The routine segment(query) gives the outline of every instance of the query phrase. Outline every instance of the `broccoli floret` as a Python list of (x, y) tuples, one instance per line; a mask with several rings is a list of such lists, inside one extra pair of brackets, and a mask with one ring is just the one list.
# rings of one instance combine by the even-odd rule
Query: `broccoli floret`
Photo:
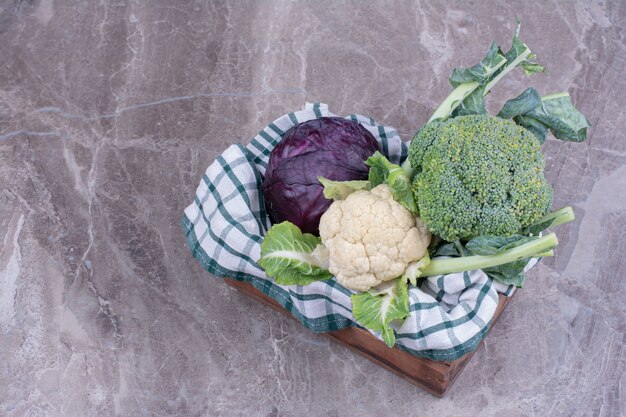
[(410, 163), (414, 170), (413, 189), (421, 218), (433, 233), (448, 241), (467, 239), (486, 234), (505, 236), (516, 233), (539, 219), (548, 212), (552, 203), (552, 191), (543, 174), (544, 162), (539, 142), (532, 133), (510, 121), (486, 115), (469, 115), (425, 125), (412, 141), (409, 153)]

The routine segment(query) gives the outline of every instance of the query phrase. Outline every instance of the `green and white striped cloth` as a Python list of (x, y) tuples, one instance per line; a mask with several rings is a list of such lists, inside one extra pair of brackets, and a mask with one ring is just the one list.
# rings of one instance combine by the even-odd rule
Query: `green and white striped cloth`
[[(192, 204), (185, 209), (183, 223), (187, 243), (193, 255), (207, 271), (218, 277), (234, 279), (247, 282), (274, 299), (290, 312), (306, 327), (316, 332), (325, 332), (357, 325), (351, 312), (351, 291), (338, 284), (334, 278), (304, 286), (282, 286), (267, 277), (256, 261), (260, 258), (260, 242), (271, 225), (264, 206), (262, 183), (270, 153), (287, 130), (296, 124), (316, 118), (334, 116), (325, 104), (307, 104), (302, 110), (284, 115), (268, 125), (246, 146), (236, 144), (229, 147), (209, 166), (198, 187)], [(426, 278), (418, 288), (410, 287), (410, 316), (397, 328), (396, 346), (417, 356), (440, 360), (454, 360), (475, 349), (487, 332), (498, 303), (498, 292), (511, 295), (513, 288), (494, 282), (481, 271)], [(349, 118), (362, 124), (380, 142), (383, 152), (393, 163), (401, 163), (407, 154), (407, 147), (394, 129), (376, 123), (372, 118), (352, 114)], [(379, 340), (381, 335), (372, 332)]]

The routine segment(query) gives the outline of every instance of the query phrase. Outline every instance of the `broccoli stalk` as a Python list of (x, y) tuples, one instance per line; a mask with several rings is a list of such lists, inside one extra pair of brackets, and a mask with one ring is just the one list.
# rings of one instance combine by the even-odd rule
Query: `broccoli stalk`
[(524, 234), (529, 235), (538, 235), (542, 231), (548, 228), (560, 225), (574, 220), (575, 216), (572, 208), (568, 206), (549, 213), (544, 216), (543, 217), (527, 227), (524, 231)]
[(458, 85), (441, 104), (437, 108), (428, 121), (431, 122), (436, 120), (443, 121), (449, 118), (452, 113), (467, 97), (477, 89), (481, 85), (476, 81), (471, 81)]
[(551, 250), (558, 245), (558, 240), (556, 234), (552, 233), (537, 239), (494, 255), (484, 256), (477, 255), (454, 258), (436, 258), (421, 269), (419, 276), (435, 276), (487, 268), (506, 264), (527, 258), (551, 255)]

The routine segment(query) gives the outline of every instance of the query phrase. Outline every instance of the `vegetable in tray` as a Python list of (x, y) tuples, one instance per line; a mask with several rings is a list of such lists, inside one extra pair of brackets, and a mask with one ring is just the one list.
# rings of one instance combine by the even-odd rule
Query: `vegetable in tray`
[(305, 232), (318, 234), (318, 225), (321, 216), (332, 203), (323, 196), (323, 185), (317, 180), (321, 174), (330, 180), (340, 181), (365, 180), (368, 176), (368, 169), (362, 162), (379, 149), (378, 142), (363, 126), (356, 122), (338, 117), (326, 117), (301, 123), (289, 130), (272, 152), (263, 185), (263, 191), (268, 213), (273, 224), (288, 220)]
[(410, 144), (408, 158), (400, 165), (390, 162), (364, 128), (347, 119), (324, 118), (294, 126), (271, 154), (264, 186), (267, 209), (274, 224), (262, 241), (260, 264), (279, 285), (304, 285), (335, 277), (340, 284), (352, 291), (352, 313), (357, 322), (380, 335), (388, 346), (394, 346), (395, 336), (391, 323), (409, 316), (408, 285), (417, 286), (420, 278), (480, 269), (492, 279), (505, 284), (522, 287), (525, 279), (524, 270), (532, 258), (551, 256), (559, 241), (554, 233), (543, 234), (546, 229), (573, 220), (573, 210), (567, 207), (551, 212), (553, 190), (544, 175), (544, 159), (540, 148), (549, 131), (558, 139), (576, 142), (585, 140), (589, 122), (573, 105), (567, 92), (542, 97), (531, 87), (506, 103), (496, 117), (487, 113), (484, 98), (498, 81), (519, 66), (528, 76), (545, 70), (535, 62), (528, 46), (519, 40), (519, 22), (509, 51), (504, 52), (494, 42), (483, 60), (473, 67), (454, 70), (449, 80), (454, 89), (436, 110), (426, 125), (419, 129)]

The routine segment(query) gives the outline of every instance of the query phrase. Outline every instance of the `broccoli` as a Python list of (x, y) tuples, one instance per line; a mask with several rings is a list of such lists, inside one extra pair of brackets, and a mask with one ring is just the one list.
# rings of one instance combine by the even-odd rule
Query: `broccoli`
[(542, 217), (550, 209), (552, 202), (552, 189), (543, 175), (544, 163), (539, 142), (532, 133), (510, 121), (487, 115), (470, 115), (455, 117), (446, 121), (428, 124), (418, 132), (411, 145), (409, 153), (410, 164), (416, 171), (412, 184), (420, 216), (433, 233), (448, 241), (464, 240), (483, 235), (507, 236), (516, 233)]
[(520, 25), (518, 21), (511, 48), (506, 53), (494, 42), (484, 59), (472, 67), (455, 69), (449, 80), (454, 89), (435, 111), (427, 123), (417, 133), (411, 143), (408, 157), (402, 165), (405, 176), (410, 179), (419, 215), (433, 233), (448, 241), (468, 240), (481, 235), (506, 236), (522, 232), (549, 211), (552, 201), (552, 191), (543, 174), (544, 162), (540, 148), (549, 130), (557, 139), (577, 142), (585, 140), (589, 122), (574, 106), (568, 94), (562, 93), (542, 97), (532, 87), (505, 103), (497, 118), (488, 114), (484, 99), (497, 82), (515, 68), (521, 67), (527, 75), (545, 71), (542, 66), (532, 61), (534, 57), (528, 46), (519, 39)]

